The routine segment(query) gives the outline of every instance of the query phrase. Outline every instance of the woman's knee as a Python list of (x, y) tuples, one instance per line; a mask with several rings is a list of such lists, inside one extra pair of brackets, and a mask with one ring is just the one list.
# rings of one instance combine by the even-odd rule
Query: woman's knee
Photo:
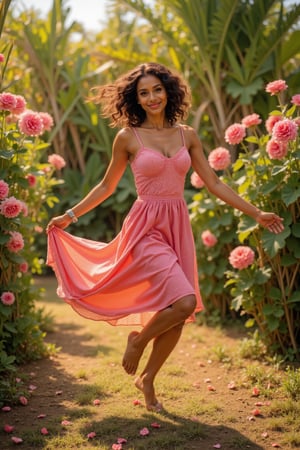
[(194, 295), (190, 295), (185, 297), (184, 297), (177, 301), (176, 304), (179, 310), (185, 318), (189, 317), (194, 311), (196, 306), (196, 298)]

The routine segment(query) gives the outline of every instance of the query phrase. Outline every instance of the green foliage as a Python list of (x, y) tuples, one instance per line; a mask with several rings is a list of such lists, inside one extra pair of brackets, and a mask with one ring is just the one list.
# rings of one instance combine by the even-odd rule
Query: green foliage
[[(38, 257), (36, 246), (37, 238), (42, 232), (48, 215), (47, 208), (59, 200), (52, 194), (52, 189), (62, 182), (53, 176), (56, 167), (51, 164), (43, 162), (44, 152), (49, 145), (43, 142), (39, 136), (30, 137), (31, 131), (22, 130), (20, 123), (21, 114), (25, 109), (25, 100), (22, 96), (23, 106), (19, 112), (14, 111), (16, 95), (4, 91), (1, 96), (9, 95), (12, 103), (1, 103), (0, 120), (0, 181), (1, 185), (0, 202), (0, 294), (1, 298), (0, 307), (0, 406), (5, 402), (13, 402), (27, 390), (15, 381), (17, 368), (21, 363), (40, 358), (50, 353), (52, 349), (44, 343), (45, 333), (42, 328), (43, 324), (48, 318), (35, 308), (35, 301), (40, 298), (40, 291), (34, 287), (32, 273), (41, 273), (43, 259)], [(40, 113), (30, 113), (38, 125), (42, 123)], [(7, 65), (7, 51), (1, 56)], [(45, 130), (43, 126), (37, 134), (44, 134)]]
[(292, 400), (296, 401), (300, 400), (300, 369), (296, 369), (289, 367), (288, 366), (286, 373), (286, 377), (283, 381), (282, 386), (284, 391)]
[[(299, 268), (299, 219), (300, 213), (299, 200), (300, 196), (299, 185), (299, 138), (287, 141), (284, 153), (275, 157), (267, 147), (272, 137), (256, 127), (248, 127), (248, 135), (241, 144), (241, 153), (233, 165), (231, 175), (228, 171), (221, 178), (243, 197), (264, 211), (273, 211), (284, 219), (284, 230), (278, 234), (274, 234), (267, 230), (260, 230), (254, 220), (239, 214), (234, 216), (235, 220), (227, 223), (227, 231), (224, 222), (228, 216), (228, 207), (217, 201), (212, 201), (210, 195), (204, 190), (194, 196), (194, 201), (191, 205), (191, 216), (192, 224), (197, 240), (198, 258), (200, 277), (207, 278), (206, 282), (200, 283), (205, 303), (209, 304), (212, 298), (217, 297), (217, 301), (212, 302), (222, 311), (225, 297), (229, 292), (233, 298), (230, 303), (233, 310), (249, 318), (245, 323), (247, 328), (257, 327), (270, 353), (275, 352), (283, 354), (286, 359), (292, 360), (299, 357), (299, 333), (300, 301)], [(248, 267), (236, 270), (227, 268), (229, 254), (236, 246), (241, 244), (255, 248), (257, 258)], [(299, 108), (283, 105), (269, 116), (280, 115), (293, 123), (299, 116)], [(208, 248), (199, 237), (206, 228), (217, 237), (217, 244)], [(233, 233), (230, 240), (226, 242), (226, 231)], [(223, 266), (227, 267), (221, 275), (218, 269)], [(234, 235), (233, 227), (239, 231)], [(219, 283), (222, 287), (218, 293)]]

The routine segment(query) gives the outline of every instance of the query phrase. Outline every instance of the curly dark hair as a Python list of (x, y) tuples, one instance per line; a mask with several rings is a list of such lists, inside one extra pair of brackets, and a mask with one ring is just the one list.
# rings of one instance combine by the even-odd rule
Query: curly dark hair
[(165, 88), (167, 95), (166, 118), (170, 125), (174, 125), (179, 119), (185, 119), (187, 115), (190, 105), (190, 90), (187, 84), (180, 75), (173, 72), (161, 64), (151, 62), (142, 64), (131, 70), (117, 79), (114, 83), (96, 87), (91, 90), (95, 90), (95, 95), (88, 100), (102, 104), (102, 115), (107, 118), (110, 118), (112, 127), (123, 126), (138, 127), (145, 121), (146, 114), (142, 107), (137, 103), (137, 83), (143, 76), (152, 75), (158, 78)]

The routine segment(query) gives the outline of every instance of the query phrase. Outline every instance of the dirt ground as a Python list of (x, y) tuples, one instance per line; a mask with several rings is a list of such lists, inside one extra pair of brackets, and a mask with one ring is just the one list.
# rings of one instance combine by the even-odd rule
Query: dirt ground
[[(198, 395), (206, 396), (223, 411), (220, 422), (220, 415), (210, 414), (201, 418), (202, 425), (208, 433), (204, 440), (187, 442), (184, 449), (206, 450), (216, 448), (231, 450), (235, 448), (266, 449), (274, 448), (274, 443), (280, 443), (282, 433), (268, 429), (267, 421), (270, 402), (263, 398), (253, 397), (252, 386), (243, 386), (242, 377), (248, 362), (244, 361), (242, 367), (226, 363), (225, 354), (220, 357), (220, 353), (235, 350), (240, 343), (241, 335), (233, 329), (224, 331), (203, 326), (188, 325), (181, 340), (170, 358), (172, 363), (184, 367), (188, 375), (185, 380), (190, 386), (190, 391), (186, 395), (186, 402)], [(29, 378), (29, 384), (34, 387), (28, 405), (14, 407), (8, 412), (0, 412), (1, 423), (0, 440), (0, 449), (4, 450), (16, 447), (11, 442), (11, 436), (3, 432), (3, 428), (6, 423), (13, 424), (18, 431), (14, 435), (22, 435), (22, 431), (36, 428), (38, 416), (40, 421), (39, 426), (46, 426), (46, 422), (58, 416), (66, 416), (69, 409), (75, 406), (78, 393), (85, 380), (75, 375), (81, 370), (85, 373), (95, 370), (95, 358), (90, 350), (98, 343), (92, 327), (97, 327), (102, 346), (114, 345), (108, 334), (113, 332), (116, 337), (121, 337), (126, 343), (126, 334), (130, 331), (128, 327), (114, 329), (107, 324), (90, 322), (75, 314), (69, 307), (58, 299), (55, 306), (55, 331), (47, 336), (47, 340), (62, 349), (55, 356), (29, 364), (24, 369)], [(257, 418), (253, 413), (259, 400), (261, 413)], [(32, 449), (23, 442), (19, 447), (25, 449)], [(243, 438), (249, 439), (249, 445), (243, 446)], [(227, 442), (236, 442), (234, 447), (228, 446)], [(168, 410), (168, 399), (164, 400), (164, 405)], [(178, 420), (180, 420), (180, 411), (178, 411)], [(195, 338), (199, 332), (200, 339)], [(124, 379), (128, 376), (124, 372)], [(282, 448), (288, 448), (278, 444)]]

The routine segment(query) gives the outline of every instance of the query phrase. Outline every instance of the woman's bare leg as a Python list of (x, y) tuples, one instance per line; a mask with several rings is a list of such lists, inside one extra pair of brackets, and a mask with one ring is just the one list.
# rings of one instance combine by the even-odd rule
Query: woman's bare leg
[(155, 377), (162, 366), (176, 345), (181, 335), (184, 322), (180, 323), (154, 339), (153, 344), (153, 348), (147, 363), (140, 376), (135, 379), (135, 386), (143, 392), (147, 409), (150, 410), (159, 411), (162, 407), (161, 403), (159, 403), (156, 397), (154, 387), (154, 381)]
[(194, 295), (190, 295), (180, 299), (169, 307), (161, 311), (157, 312), (145, 326), (141, 332), (133, 332), (129, 334), (128, 339), (127, 347), (124, 355), (122, 364), (126, 372), (132, 375), (136, 373), (139, 361), (145, 348), (149, 341), (160, 336), (172, 328), (184, 322), (194, 311), (196, 304), (196, 299)]

